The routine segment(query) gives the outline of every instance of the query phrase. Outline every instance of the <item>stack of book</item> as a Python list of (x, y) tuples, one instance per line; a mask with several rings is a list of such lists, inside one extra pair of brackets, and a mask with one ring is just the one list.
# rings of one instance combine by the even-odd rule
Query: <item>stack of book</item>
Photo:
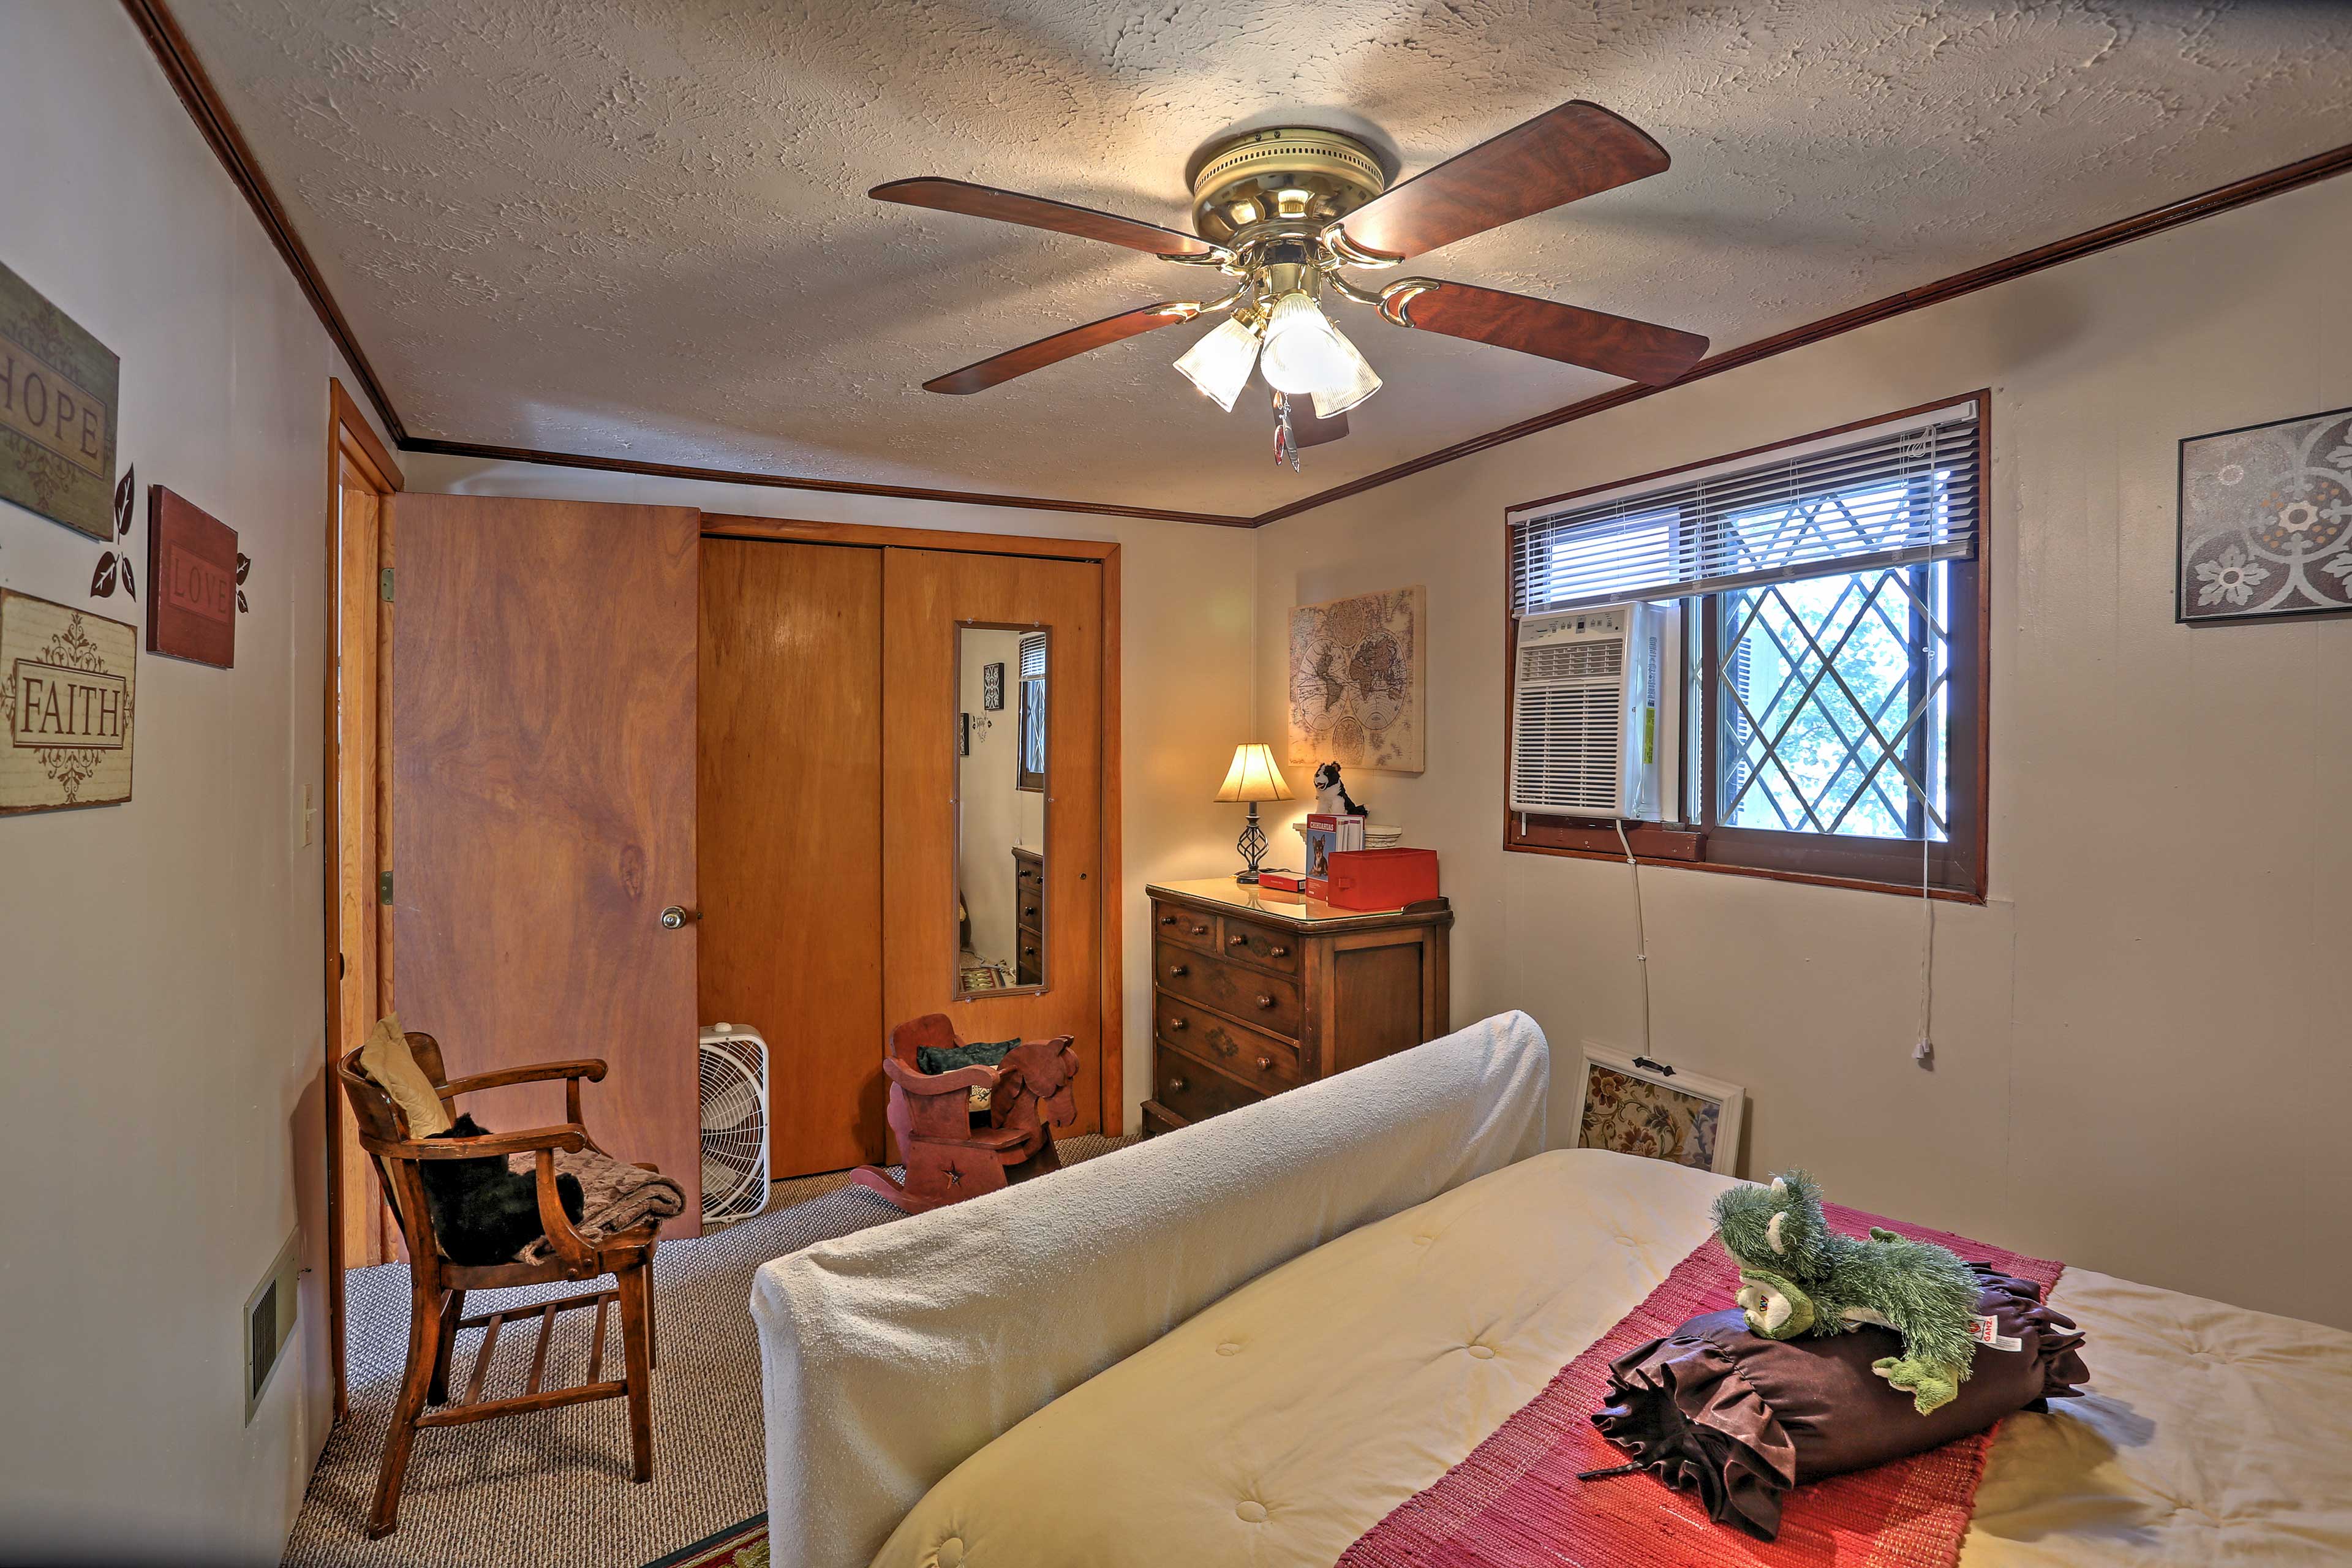
[(1331, 854), (1365, 848), (1365, 818), (1360, 816), (1337, 816), (1318, 813), (1309, 815), (1298, 830), (1305, 844), (1306, 858), (1300, 890), (1308, 898), (1320, 900), (1328, 897), (1328, 858)]

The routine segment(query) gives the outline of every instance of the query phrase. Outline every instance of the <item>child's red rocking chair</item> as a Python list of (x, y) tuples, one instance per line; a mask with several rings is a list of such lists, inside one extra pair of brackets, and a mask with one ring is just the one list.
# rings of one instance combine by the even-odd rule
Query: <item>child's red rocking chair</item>
[[(1070, 1036), (1021, 1042), (995, 1067), (974, 1065), (935, 1075), (919, 1071), (918, 1048), (961, 1046), (949, 1017), (935, 1013), (895, 1027), (882, 1068), (888, 1084), (887, 1117), (907, 1170), (903, 1184), (877, 1166), (859, 1167), (851, 1179), (881, 1194), (906, 1213), (919, 1213), (967, 1199), (1061, 1167), (1052, 1128), (1074, 1123), (1076, 1110), (1070, 1087), (1080, 1067)], [(984, 1113), (970, 1110), (970, 1091), (976, 1087), (990, 1090), (990, 1105)]]

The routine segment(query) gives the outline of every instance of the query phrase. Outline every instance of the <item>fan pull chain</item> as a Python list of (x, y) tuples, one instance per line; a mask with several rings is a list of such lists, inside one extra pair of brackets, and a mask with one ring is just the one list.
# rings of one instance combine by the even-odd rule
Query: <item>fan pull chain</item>
[(1300, 453), (1292, 426), (1290, 405), (1287, 394), (1276, 398), (1276, 432), (1274, 450), (1275, 459), (1278, 466), (1286, 460), (1294, 472), (1300, 471)]

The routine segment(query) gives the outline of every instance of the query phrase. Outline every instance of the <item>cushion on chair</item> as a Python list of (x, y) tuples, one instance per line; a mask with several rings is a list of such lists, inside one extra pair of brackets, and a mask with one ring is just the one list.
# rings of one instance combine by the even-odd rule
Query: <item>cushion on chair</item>
[(386, 1016), (375, 1025), (359, 1053), (358, 1063), (361, 1071), (393, 1099), (406, 1120), (409, 1139), (419, 1140), (436, 1136), (450, 1129), (454, 1120), (433, 1084), (416, 1062), (395, 1016)]
[(1009, 1053), (1023, 1042), (1017, 1037), (1001, 1042), (982, 1042), (947, 1047), (925, 1046), (918, 1047), (916, 1054), (918, 1069), (927, 1075), (942, 1075), (968, 1066), (999, 1066)]

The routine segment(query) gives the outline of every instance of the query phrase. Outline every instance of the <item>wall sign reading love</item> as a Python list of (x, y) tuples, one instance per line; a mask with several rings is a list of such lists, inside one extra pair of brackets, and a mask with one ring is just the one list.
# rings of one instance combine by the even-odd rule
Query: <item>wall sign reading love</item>
[(158, 485), (150, 489), (148, 650), (225, 668), (234, 668), (240, 563), (236, 531), (168, 489)]

